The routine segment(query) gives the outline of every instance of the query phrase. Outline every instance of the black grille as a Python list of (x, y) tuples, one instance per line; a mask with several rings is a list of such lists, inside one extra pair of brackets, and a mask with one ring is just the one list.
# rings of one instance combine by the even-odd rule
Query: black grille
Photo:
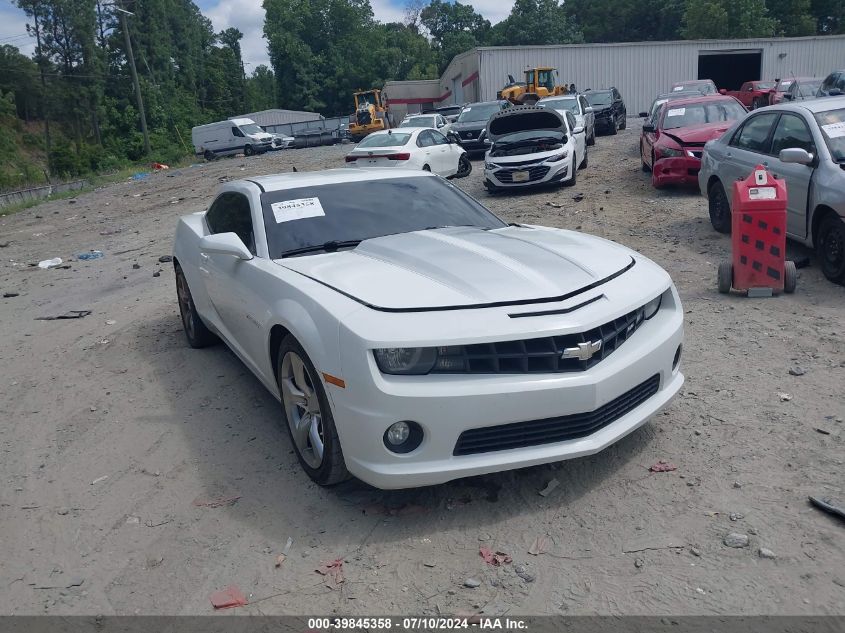
[(612, 423), (634, 409), (658, 392), (660, 380), (659, 375), (655, 375), (617, 398), (593, 411), (546, 419), (473, 429), (465, 431), (461, 434), (453, 451), (454, 455), (476, 454), (560, 442), (585, 437)]
[[(603, 325), (585, 332), (566, 335), (490, 343), (443, 347), (438, 348), (438, 361), (431, 373), (494, 374), (557, 373), (584, 371), (604, 359), (633, 334), (644, 321), (644, 308), (640, 308)], [(580, 344), (594, 343), (601, 340), (601, 345), (589, 359), (569, 358), (562, 357), (565, 350), (577, 350)]]
[(529, 175), (528, 181), (518, 181), (521, 182), (532, 182), (540, 180), (547, 175), (550, 168), (547, 166), (535, 166), (524, 169), (503, 169), (495, 173), (496, 178), (503, 183), (514, 183), (513, 174), (517, 171), (527, 171)]
[(465, 139), (473, 139), (477, 133), (473, 131), (466, 131), (461, 133), (461, 137)]

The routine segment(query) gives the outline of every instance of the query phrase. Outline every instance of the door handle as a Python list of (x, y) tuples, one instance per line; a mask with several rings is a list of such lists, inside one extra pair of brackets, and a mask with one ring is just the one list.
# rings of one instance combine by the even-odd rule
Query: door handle
[(208, 261), (210, 258), (208, 254), (200, 252), (200, 258), (204, 261)]

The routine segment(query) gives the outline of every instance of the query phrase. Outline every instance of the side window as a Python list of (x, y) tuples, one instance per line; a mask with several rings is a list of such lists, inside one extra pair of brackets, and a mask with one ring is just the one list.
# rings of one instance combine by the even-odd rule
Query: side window
[(588, 104), (583, 96), (579, 96), (578, 99), (580, 107), (581, 113), (584, 113), (586, 109), (588, 106)]
[(418, 135), (417, 142), (418, 147), (431, 147), (434, 143), (429, 131), (425, 130)]
[(251, 252), (255, 254), (255, 243), (252, 219), (249, 201), (243, 194), (228, 192), (220, 195), (211, 206), (205, 217), (210, 230), (214, 234), (232, 232), (236, 233)]
[(613, 98), (615, 101), (622, 100), (621, 94), (620, 94), (618, 90), (614, 88), (613, 91)]
[(810, 131), (804, 120), (798, 116), (785, 114), (782, 115), (775, 128), (772, 140), (772, 154), (777, 155), (782, 149), (793, 148), (799, 148), (804, 149), (809, 152), (815, 154), (815, 149)]
[(768, 153), (768, 141), (771, 128), (777, 116), (776, 112), (769, 114), (764, 114), (750, 118), (735, 134), (730, 144), (732, 146), (754, 152), (761, 153)]
[(568, 126), (570, 131), (573, 131), (577, 124), (574, 116), (568, 109), (565, 113), (567, 121)]
[(433, 140), (433, 145), (445, 145), (449, 144), (447, 139), (441, 132), (432, 130), (429, 133)]
[(839, 75), (835, 83), (834, 88), (841, 92), (845, 92), (845, 73)]
[(238, 127), (234, 126), (232, 128), (232, 134), (236, 137), (244, 137), (244, 135)]

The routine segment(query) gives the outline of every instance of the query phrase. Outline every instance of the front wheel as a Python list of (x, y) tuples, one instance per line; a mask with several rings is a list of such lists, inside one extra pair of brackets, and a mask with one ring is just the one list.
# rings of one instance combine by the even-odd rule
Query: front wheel
[(206, 149), (203, 155), (206, 161), (211, 161), (215, 159), (216, 157), (214, 153), (210, 150)]
[(622, 120), (619, 127), (620, 130), (625, 130), (627, 125), (626, 115), (623, 115)]
[(617, 122), (614, 116), (610, 122), (610, 126), (609, 135), (616, 135), (618, 130), (617, 123)]
[(588, 152), (585, 150), (584, 156), (582, 161), (579, 167), (579, 169), (585, 169), (588, 165)]
[(277, 358), (277, 381), (282, 400), (282, 416), (292, 441), (300, 464), (310, 478), (319, 485), (326, 486), (339, 483), (349, 478), (339, 439), (323, 385), (315, 368), (299, 342), (289, 334), (282, 340)]
[(596, 142), (595, 133), (595, 128), (594, 126), (591, 134), (586, 143), (590, 146), (594, 146)]
[(570, 168), (571, 176), (568, 180), (564, 181), (564, 186), (570, 187), (575, 185), (577, 181), (576, 160), (575, 156), (574, 151)]
[(254, 153), (252, 146), (248, 145), (247, 144), (244, 148), (244, 155), (247, 156), (252, 156)]
[(816, 247), (822, 271), (826, 278), (832, 282), (845, 284), (845, 223), (833, 213), (829, 213), (822, 221), (819, 229)]
[(714, 182), (708, 190), (708, 207), (712, 226), (718, 232), (728, 235), (731, 231), (731, 214), (730, 205), (723, 186), (720, 182)]
[(455, 176), (457, 178), (464, 178), (470, 175), (472, 171), (472, 165), (470, 160), (466, 153), (460, 155), (457, 172)]

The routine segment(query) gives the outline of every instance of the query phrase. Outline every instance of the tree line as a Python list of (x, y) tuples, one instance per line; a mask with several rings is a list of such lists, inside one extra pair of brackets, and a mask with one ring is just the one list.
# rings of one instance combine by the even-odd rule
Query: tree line
[[(243, 113), (276, 107), (319, 112), (329, 117), (350, 112), (352, 90), (381, 86), (387, 80), (436, 79), (455, 55), (476, 46), (813, 35), (845, 33), (845, 3), (840, 0), (538, 0), (516, 0), (507, 19), (493, 25), (469, 4), (439, 0), (410, 0), (403, 21), (383, 24), (375, 20), (369, 0), (264, 0), (264, 31), (270, 63), (245, 72), (241, 49), (242, 33), (233, 27), (218, 33), (192, 0), (12, 0), (28, 15), (27, 31), (37, 44), (32, 58), (7, 43), (0, 50), (0, 187), (39, 179), (38, 154), (44, 155), (49, 173), (65, 176), (112, 169), (142, 158), (170, 162), (191, 153), (190, 128), (195, 125)], [(145, 151), (121, 16), (125, 19), (145, 109), (151, 153)]]

